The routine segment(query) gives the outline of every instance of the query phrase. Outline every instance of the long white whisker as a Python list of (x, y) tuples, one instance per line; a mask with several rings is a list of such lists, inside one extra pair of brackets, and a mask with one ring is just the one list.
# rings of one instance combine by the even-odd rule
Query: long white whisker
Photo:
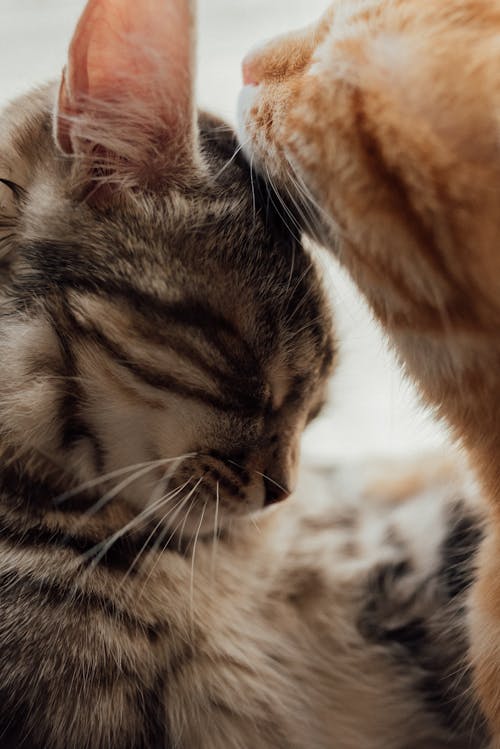
[[(197, 498), (195, 494), (191, 501), (191, 503), (185, 516), (184, 521), (180, 530), (179, 535), (178, 548), (180, 552), (181, 549), (181, 541), (183, 536), (186, 523), (192, 508)], [(193, 488), (188, 496), (188, 500), (192, 494), (193, 495), (196, 490), (203, 480), (201, 476), (197, 484)]]
[[(283, 221), (291, 236), (298, 242), (300, 242), (300, 238), (301, 228), (297, 220), (288, 207), (282, 197), (279, 191), (276, 187), (269, 173), (267, 166), (265, 166), (266, 178), (271, 188), (269, 195), (272, 204)], [(290, 278), (290, 283), (293, 273), (293, 263)], [(280, 207), (286, 212), (284, 216), (280, 209)], [(278, 199), (279, 205), (276, 204), (274, 198)]]
[(288, 198), (292, 204), (297, 214), (301, 221), (296, 220), (297, 225), (301, 228), (305, 228), (311, 236), (317, 236), (317, 213), (314, 212), (312, 203), (310, 203), (298, 184), (290, 177), (291, 181), (294, 187), (302, 198), (302, 202), (300, 202), (292, 192), (288, 186), (285, 187)]
[(253, 167), (255, 155), (252, 153), (250, 165), (250, 172), (251, 186), (253, 206), (253, 216), (255, 222), (256, 216), (256, 198), (254, 180), (254, 172)]
[[(164, 522), (168, 516), (172, 511), (171, 507), (160, 519), (148, 536), (141, 548), (130, 565), (121, 582), (120, 585), (121, 588), (128, 578), (132, 570), (136, 565), (141, 556), (158, 529)], [(190, 479), (182, 485), (171, 492), (168, 493), (161, 498), (164, 504), (168, 504), (179, 495), (188, 484)]]
[(208, 497), (205, 502), (195, 536), (192, 556), (191, 565), (190, 592), (190, 615), (192, 626), (194, 622), (194, 574), (195, 562), (196, 548), (200, 531), (203, 523), (204, 516), (208, 501)]
[(250, 514), (250, 520), (259, 533), (262, 533), (262, 530), (253, 516), (253, 514)]
[(256, 473), (285, 492), (288, 490), (284, 487), (278, 482), (270, 477), (266, 474), (254, 469), (255, 474)]
[[(299, 243), (302, 241), (300, 235), (301, 229), (297, 221), (281, 197), (273, 182), (266, 165), (266, 177), (269, 183), (271, 189), (269, 195), (271, 202), (283, 221), (291, 236)], [(289, 275), (286, 290), (286, 295), (288, 298), (295, 268), (296, 256), (296, 248), (294, 243), (292, 250), (292, 256)], [(285, 210), (285, 215), (280, 211), (280, 207), (277, 206), (273, 196), (276, 197), (281, 205)], [(287, 220), (287, 217), (292, 222), (291, 226)]]
[[(158, 508), (167, 501), (162, 497), (147, 507), (130, 521), (104, 541), (97, 544), (86, 553), (84, 557), (92, 558), (92, 566), (96, 566), (101, 560), (113, 545), (117, 541), (124, 535), (135, 527), (146, 518), (155, 513)], [(94, 557), (94, 553), (100, 549), (99, 553)]]
[[(151, 551), (152, 554), (156, 554), (157, 557), (147, 575), (143, 583), (139, 592), (139, 596), (141, 595), (147, 583), (157, 566), (162, 554), (169, 545), (174, 535), (179, 524), (174, 529), (165, 543), (163, 543), (165, 537), (169, 531), (171, 526), (166, 526), (158, 538)], [(182, 511), (188, 501), (188, 497), (182, 497), (164, 517), (164, 521), (171, 513), (173, 521)], [(193, 476), (189, 479), (192, 480)]]
[(286, 157), (288, 165), (294, 174), (289, 176), (293, 184), (301, 193), (309, 205), (312, 206), (326, 219), (330, 218), (328, 214), (325, 210), (315, 199), (311, 191), (305, 182), (302, 176), (298, 173), (296, 168), (290, 159)]
[(226, 170), (234, 161), (243, 148), (247, 145), (250, 139), (247, 139), (246, 142), (239, 144), (230, 158), (220, 170), (213, 178), (215, 180), (219, 179)]
[(125, 473), (129, 473), (137, 469), (145, 468), (149, 466), (154, 467), (189, 458), (194, 457), (197, 453), (190, 453), (183, 456), (179, 456), (174, 458), (160, 459), (153, 461), (149, 461), (117, 469), (106, 474), (86, 482), (60, 495), (54, 499), (54, 503), (61, 503), (73, 497), (86, 490), (94, 487), (111, 479), (119, 477)]
[[(179, 514), (180, 514), (187, 503), (191, 495), (189, 494), (183, 497), (175, 506), (172, 511), (173, 512), (171, 522), (176, 519)], [(171, 523), (170, 523), (168, 527), (166, 526), (164, 530), (160, 535), (155, 544), (153, 548), (156, 551), (162, 544), (166, 536), (171, 529)], [(168, 547), (180, 523), (179, 523), (171, 533), (167, 541), (163, 546), (163, 550)], [(170, 515), (171, 511), (167, 514)], [(193, 477), (191, 477), (190, 480), (191, 481)]]
[(287, 323), (289, 324), (293, 321), (297, 314), (307, 301), (313, 296), (315, 292), (314, 288), (310, 288), (304, 295), (301, 300), (296, 306), (294, 310), (287, 318)]
[(218, 527), (219, 507), (220, 499), (219, 495), (220, 487), (220, 483), (221, 482), (217, 481), (216, 490), (216, 501), (214, 521), (213, 543), (212, 548), (212, 557), (211, 561), (212, 575), (213, 579), (215, 572), (215, 560), (218, 543)]
[[(293, 288), (293, 289), (288, 288), (289, 294), (286, 296), (293, 298), (297, 290), (300, 285), (304, 280), (309, 273), (313, 270), (313, 266), (311, 262), (311, 264), (307, 265), (304, 271), (300, 275), (297, 280)], [(285, 299), (285, 303), (288, 302), (288, 299)]]
[[(183, 460), (185, 460), (185, 456), (181, 456), (173, 461), (169, 466), (164, 474), (163, 479), (165, 482), (165, 487), (167, 491), (172, 477), (175, 473), (179, 467)], [(193, 453), (188, 456), (193, 458), (196, 453)]]
[(144, 475), (151, 472), (155, 466), (148, 466), (128, 477), (106, 493), (90, 508), (86, 511), (85, 516), (86, 520), (94, 515), (117, 496), (122, 490), (126, 488)]
[(287, 337), (287, 343), (289, 344), (296, 339), (299, 335), (303, 333), (307, 330), (315, 326), (319, 322), (324, 321), (324, 316), (318, 316), (304, 325), (302, 327), (295, 331), (293, 335)]
[[(272, 483), (282, 490), (282, 491), (287, 492), (287, 489), (266, 474), (259, 471), (255, 469), (251, 469), (253, 473), (255, 473), (268, 481)], [(235, 461), (228, 459), (227, 463), (228, 462), (238, 467), (246, 470), (245, 466), (240, 464)]]

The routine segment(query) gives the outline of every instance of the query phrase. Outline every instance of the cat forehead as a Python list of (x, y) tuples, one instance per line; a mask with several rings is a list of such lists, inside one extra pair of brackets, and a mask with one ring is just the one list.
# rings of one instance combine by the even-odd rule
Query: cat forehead
[[(194, 229), (203, 221), (204, 236), (208, 237), (222, 229), (220, 223), (226, 222), (224, 229), (238, 218), (252, 202), (256, 213), (255, 203), (259, 196), (252, 189), (250, 174), (241, 161), (233, 158), (239, 147), (233, 131), (219, 120), (205, 113), (200, 113), (199, 124), (205, 166), (197, 172), (193, 170), (191, 184), (164, 183), (159, 191), (135, 190), (114, 194), (109, 206), (92, 212), (93, 195), (106, 181), (106, 173), (98, 174), (93, 188), (84, 192), (73, 174), (74, 159), (62, 155), (55, 145), (52, 136), (52, 103), (56, 94), (56, 85), (51, 84), (17, 100), (0, 114), (0, 178), (8, 179), (26, 189), (29, 200), (23, 207), (27, 221), (26, 230), (54, 232), (60, 240), (66, 240), (64, 223), (96, 223), (112, 232), (113, 228), (124, 237), (128, 234), (142, 235), (150, 239), (155, 235), (161, 240), (161, 234), (179, 233), (179, 229)], [(241, 235), (245, 234), (246, 225), (239, 226)], [(70, 234), (78, 226), (70, 226)], [(223, 178), (213, 179), (220, 172)]]
[[(244, 266), (250, 279), (252, 252), (258, 265), (259, 253), (275, 252), (275, 237), (280, 221), (267, 206), (261, 207), (262, 199), (246, 164), (235, 157), (237, 143), (231, 130), (209, 115), (200, 114), (200, 134), (207, 170), (187, 186), (165, 185), (161, 193), (140, 190), (130, 191), (106, 210), (94, 210), (91, 202), (81, 198), (72, 177), (71, 160), (58, 152), (53, 143), (50, 121), (50, 105), (55, 89), (50, 86), (15, 103), (0, 119), (0, 177), (14, 181), (27, 191), (27, 199), (22, 208), (22, 237), (29, 242), (64, 243), (88, 252), (95, 250), (113, 255), (131, 251), (135, 247), (143, 253), (147, 248), (150, 259), (157, 252), (162, 256), (179, 254), (181, 263), (199, 262), (200, 253), (210, 253), (212, 265), (219, 259), (225, 265)], [(281, 230), (279, 252), (292, 243)]]
[[(130, 192), (123, 204), (114, 204), (105, 212), (73, 197), (69, 160), (54, 148), (50, 127), (50, 99), (54, 92), (50, 87), (22, 101), (2, 119), (10, 138), (9, 148), (0, 148), (0, 162), (6, 163), (7, 176), (28, 190), (22, 218), (22, 240), (30, 249), (25, 256), (30, 274), (35, 265), (41, 285), (66, 282), (65, 273), (79, 280), (91, 279), (94, 288), (106, 289), (122, 282), (167, 301), (185, 296), (207, 300), (247, 331), (258, 351), (280, 345), (299, 355), (311, 354), (306, 334), (300, 331), (305, 322), (321, 317), (326, 328), (329, 324), (329, 311), (323, 296), (320, 280), (308, 253), (286, 228), (267, 197), (261, 194), (245, 160), (235, 157), (236, 141), (231, 130), (209, 115), (200, 114), (200, 138), (208, 167), (208, 176), (188, 187), (173, 186), (160, 194), (139, 190)], [(285, 371), (272, 374), (281, 391), (286, 391), (290, 379)]]

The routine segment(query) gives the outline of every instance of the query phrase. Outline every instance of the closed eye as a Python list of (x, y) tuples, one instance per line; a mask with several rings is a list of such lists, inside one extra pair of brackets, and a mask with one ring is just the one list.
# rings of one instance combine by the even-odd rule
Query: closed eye
[(198, 330), (192, 336), (184, 327), (180, 332), (175, 325), (175, 321), (160, 331), (157, 325), (146, 326), (146, 320), (138, 328), (134, 325), (138, 316), (130, 317), (127, 308), (113, 304), (94, 295), (70, 292), (68, 299), (70, 305), (66, 311), (74, 335), (78, 335), (82, 342), (98, 348), (117, 365), (125, 369), (138, 381), (157, 390), (171, 392), (187, 399), (197, 401), (215, 409), (227, 412), (232, 411), (254, 415), (263, 411), (265, 395), (261, 380), (252, 362), (248, 362), (248, 370), (244, 377), (233, 367), (233, 356), (225, 356), (222, 347), (214, 347), (209, 339)]
[(25, 199), (27, 194), (25, 189), (10, 180), (4, 178), (0, 178), (0, 183), (5, 185), (12, 193), (15, 199), (18, 201)]

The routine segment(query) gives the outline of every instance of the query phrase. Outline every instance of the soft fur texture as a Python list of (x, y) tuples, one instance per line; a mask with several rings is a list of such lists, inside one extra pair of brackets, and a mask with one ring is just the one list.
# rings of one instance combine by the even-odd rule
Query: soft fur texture
[(471, 598), (472, 660), (477, 688), (500, 743), (500, 461), (497, 454), (500, 437), (500, 294), (499, 211), (500, 161), (498, 104), (500, 97), (500, 2), (496, 0), (448, 0), (439, 3), (414, 0), (337, 0), (317, 25), (273, 41), (250, 54), (244, 64), (245, 87), (241, 101), (241, 138), (253, 163), (272, 181), (282, 200), (294, 205), (297, 220), (331, 246), (352, 275), (390, 335), (410, 376), (416, 380), (425, 398), (451, 426), (454, 434), (467, 447), (492, 509), (488, 536), (482, 549), (480, 576)]
[(362, 511), (355, 499), (365, 494), (360, 470), (352, 469), (362, 484), (342, 502), (342, 476), (328, 475), (303, 488), (295, 501), (254, 514), (284, 498), (294, 486), (301, 430), (319, 408), (334, 356), (330, 314), (312, 259), (299, 242), (290, 237), (262, 185), (236, 155), (233, 135), (219, 121), (195, 114), (192, 91), (192, 9), (186, 2), (91, 0), (76, 32), (61, 87), (48, 87), (15, 103), (2, 115), (0, 145), (1, 212), (0, 425), (0, 745), (5, 749), (403, 749), (482, 746), (483, 730), (468, 691), (463, 605), (482, 525), (466, 478), (450, 493), (432, 468), (403, 476)]

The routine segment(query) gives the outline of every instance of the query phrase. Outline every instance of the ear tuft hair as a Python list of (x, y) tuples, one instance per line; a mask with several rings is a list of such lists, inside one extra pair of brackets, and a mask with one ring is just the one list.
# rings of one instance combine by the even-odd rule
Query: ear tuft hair
[(92, 180), (116, 183), (121, 187), (158, 184), (165, 180), (181, 179), (197, 160), (194, 93), (194, 3), (190, 0), (89, 0), (78, 25), (70, 47), (68, 64), (62, 76), (54, 122), (55, 140), (65, 154), (78, 157), (92, 172)]

